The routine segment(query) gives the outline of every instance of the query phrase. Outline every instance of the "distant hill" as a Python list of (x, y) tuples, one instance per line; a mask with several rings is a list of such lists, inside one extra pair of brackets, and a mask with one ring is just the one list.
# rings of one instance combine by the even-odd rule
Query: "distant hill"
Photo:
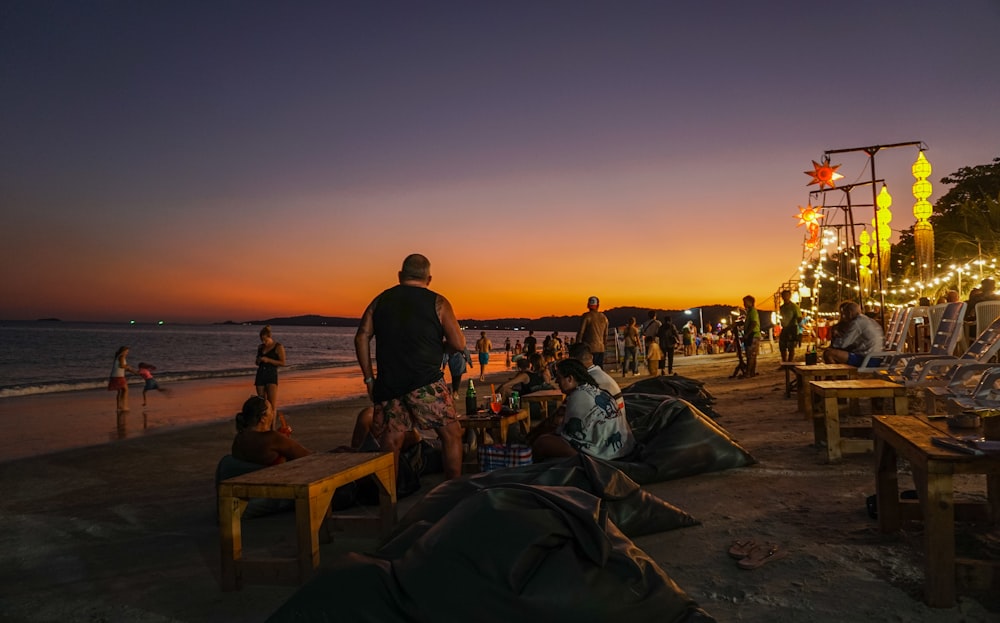
[[(575, 332), (579, 328), (581, 314), (565, 316), (548, 316), (537, 318), (460, 319), (459, 323), (464, 327), (477, 330), (508, 330), (517, 328), (530, 329), (553, 330), (565, 333)], [(287, 326), (313, 326), (358, 327), (359, 318), (333, 317), (310, 314), (298, 316), (246, 321), (239, 324)], [(625, 326), (631, 317), (635, 317), (639, 324), (648, 319), (649, 308), (627, 307), (619, 307), (604, 310), (611, 327)], [(706, 324), (718, 322), (722, 318), (732, 318), (730, 312), (736, 308), (732, 306), (715, 304), (701, 307), (702, 315)], [(693, 314), (685, 314), (683, 310), (655, 309), (659, 318), (670, 317), (675, 325), (680, 326), (690, 319), (698, 323), (697, 308), (690, 308)], [(769, 326), (769, 314), (761, 311), (761, 320), (764, 327)]]

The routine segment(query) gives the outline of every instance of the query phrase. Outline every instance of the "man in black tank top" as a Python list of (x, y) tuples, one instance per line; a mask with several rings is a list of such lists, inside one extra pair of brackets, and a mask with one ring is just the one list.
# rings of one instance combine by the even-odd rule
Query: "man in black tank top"
[[(398, 465), (400, 451), (406, 432), (419, 428), (435, 430), (441, 439), (445, 477), (449, 479), (461, 476), (462, 428), (458, 422), (450, 386), (445, 380), (441, 365), (443, 353), (464, 352), (466, 341), (448, 299), (428, 289), (431, 278), (428, 258), (415, 253), (405, 259), (399, 275), (399, 285), (384, 291), (371, 302), (363, 314), (355, 339), (356, 354), (374, 409), (371, 431), (384, 449), (393, 451)], [(372, 371), (371, 341), (376, 340), (377, 377)]]

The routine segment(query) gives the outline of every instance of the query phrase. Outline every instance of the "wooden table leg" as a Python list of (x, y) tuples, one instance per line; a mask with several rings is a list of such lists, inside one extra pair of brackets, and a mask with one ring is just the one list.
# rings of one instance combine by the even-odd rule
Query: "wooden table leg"
[(955, 576), (955, 544), (953, 490), (953, 480), (950, 467), (930, 461), (927, 466), (928, 471), (926, 481), (920, 490), (923, 517), (926, 560), (925, 598), (928, 605), (932, 607), (952, 607), (955, 602), (956, 587)]
[(388, 536), (396, 522), (396, 505), (397, 501), (396, 492), (396, 470), (394, 462), (391, 466), (382, 469), (375, 472), (375, 476), (379, 489), (381, 536), (384, 538)]
[(839, 410), (838, 399), (836, 395), (827, 395), (824, 400), (824, 408), (823, 421), (825, 430), (824, 435), (826, 439), (827, 447), (827, 457), (830, 462), (837, 461), (842, 458), (840, 439)]
[(803, 383), (800, 384), (800, 403), (801, 409), (806, 419), (810, 419), (814, 417), (813, 398), (810, 383), (811, 382), (803, 377)]
[(241, 516), (247, 505), (248, 501), (227, 495), (220, 494), (218, 502), (218, 509), (220, 530), (221, 560), (221, 586), (224, 591), (230, 591), (242, 588), (242, 579), (237, 567), (237, 563), (242, 557)]
[(791, 370), (788, 366), (784, 368), (785, 378), (785, 397), (786, 399), (791, 397)]
[(303, 581), (308, 578), (319, 563), (319, 528), (325, 515), (325, 509), (317, 498), (316, 496), (296, 498), (295, 504), (296, 527), (298, 547), (298, 580)]
[(904, 390), (904, 392), (894, 394), (894, 410), (896, 415), (908, 415), (908, 398)]
[(878, 522), (880, 530), (884, 533), (894, 532), (899, 530), (901, 526), (901, 514), (899, 498), (897, 464), (897, 454), (895, 449), (882, 438), (876, 438), (875, 443), (876, 467), (876, 489)]

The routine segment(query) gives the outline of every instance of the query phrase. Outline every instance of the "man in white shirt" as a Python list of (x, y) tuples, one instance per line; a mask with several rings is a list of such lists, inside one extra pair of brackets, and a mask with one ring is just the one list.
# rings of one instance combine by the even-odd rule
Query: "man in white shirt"
[(625, 416), (625, 405), (622, 392), (616, 381), (601, 368), (593, 363), (593, 356), (589, 346), (581, 342), (576, 342), (569, 347), (568, 354), (569, 358), (579, 360), (587, 369), (587, 371), (595, 381), (599, 388), (611, 394), (620, 412)]

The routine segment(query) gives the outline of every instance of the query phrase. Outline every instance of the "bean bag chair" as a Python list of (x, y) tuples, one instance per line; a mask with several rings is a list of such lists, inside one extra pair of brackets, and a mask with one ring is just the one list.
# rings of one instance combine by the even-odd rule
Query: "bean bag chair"
[(445, 623), (463, 621), (544, 621), (548, 623), (593, 623), (613, 621), (672, 623), (707, 623), (715, 620), (686, 595), (648, 555), (634, 545), (607, 517), (602, 499), (578, 488), (512, 484), (481, 489), (455, 505), (438, 520), (412, 522), (373, 555), (350, 554), (315, 576), (267, 619), (269, 623), (350, 622)]
[(623, 395), (632, 394), (644, 394), (675, 397), (685, 400), (693, 405), (703, 413), (714, 419), (721, 417), (714, 409), (715, 398), (706, 390), (702, 381), (681, 376), (666, 375), (642, 379), (623, 389)]
[(731, 438), (726, 430), (686, 400), (657, 394), (625, 393), (626, 415), (640, 448), (628, 461), (608, 461), (639, 484), (664, 481), (709, 472), (747, 466), (757, 463), (752, 455)]
[(601, 499), (603, 508), (614, 523), (626, 536), (633, 537), (700, 524), (697, 519), (645, 490), (613, 465), (583, 454), (572, 457), (521, 467), (501, 469), (464, 478), (446, 481), (433, 489), (405, 515), (395, 529), (396, 534), (421, 521), (436, 522), (463, 500), (484, 489), (512, 484), (575, 487)]

